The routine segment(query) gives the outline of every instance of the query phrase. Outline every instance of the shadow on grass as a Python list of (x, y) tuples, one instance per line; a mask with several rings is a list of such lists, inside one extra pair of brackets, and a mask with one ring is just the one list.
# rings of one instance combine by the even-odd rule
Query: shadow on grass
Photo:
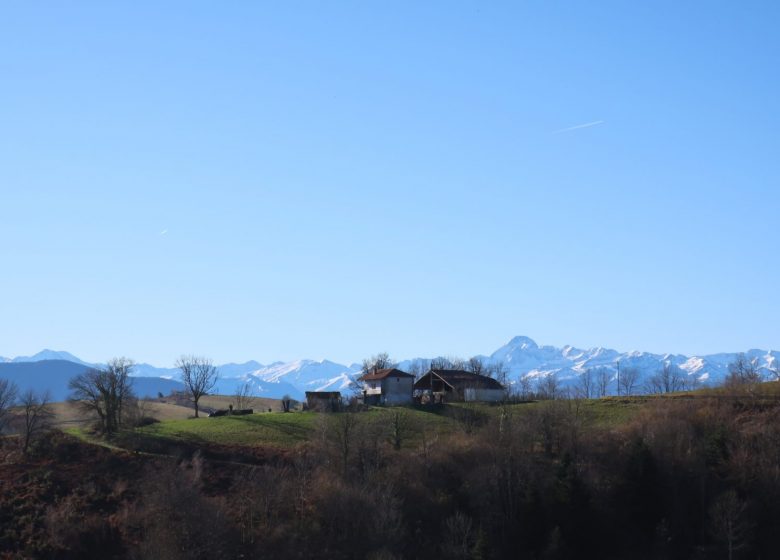
[(307, 440), (312, 430), (311, 423), (309, 420), (295, 419), (291, 416), (289, 421), (282, 418), (281, 413), (272, 419), (265, 415), (240, 416), (230, 417), (234, 421), (256, 427), (260, 427), (270, 431), (275, 431), (294, 439), (301, 441)]

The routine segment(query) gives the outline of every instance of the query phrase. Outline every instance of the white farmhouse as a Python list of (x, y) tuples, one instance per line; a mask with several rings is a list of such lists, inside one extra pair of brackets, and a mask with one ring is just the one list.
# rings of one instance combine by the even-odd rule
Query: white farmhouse
[(394, 368), (375, 370), (357, 379), (362, 382), (364, 403), (376, 405), (400, 405), (411, 404), (414, 381), (414, 377), (410, 374)]

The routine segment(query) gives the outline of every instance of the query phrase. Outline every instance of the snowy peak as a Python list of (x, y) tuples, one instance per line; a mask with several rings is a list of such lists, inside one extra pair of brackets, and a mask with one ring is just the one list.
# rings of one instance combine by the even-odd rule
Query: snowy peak
[[(480, 356), (486, 363), (503, 364), (508, 372), (509, 383), (516, 383), (521, 376), (539, 377), (555, 373), (563, 385), (574, 383), (588, 369), (605, 369), (615, 374), (619, 365), (620, 369), (633, 368), (639, 371), (639, 386), (666, 365), (677, 367), (690, 378), (715, 383), (720, 382), (728, 373), (729, 364), (735, 361), (738, 353), (723, 353), (701, 356), (685, 356), (677, 354), (656, 354), (639, 351), (622, 352), (602, 347), (583, 349), (569, 344), (560, 348), (549, 345), (539, 346), (531, 337), (517, 336), (488, 356)], [(289, 394), (301, 399), (304, 391), (330, 390), (349, 391), (361, 371), (361, 364), (344, 365), (327, 360), (302, 359), (289, 362), (273, 362), (265, 366), (259, 362), (230, 363), (218, 366), (220, 380), (216, 389), (223, 394), (232, 394), (240, 384), (249, 383), (259, 395), (279, 397), (283, 394)], [(780, 352), (752, 349), (744, 353), (765, 378), (770, 378), (774, 369), (780, 366)], [(38, 362), (46, 360), (63, 360), (81, 365), (92, 366), (67, 352), (46, 349), (30, 357), (18, 357), (5, 362)], [(153, 377), (178, 380), (180, 371), (176, 368), (161, 368), (139, 362), (132, 373), (137, 377)], [(400, 368), (410, 367), (413, 362), (429, 362), (422, 358), (400, 362)]]
[(504, 347), (510, 347), (514, 349), (525, 350), (534, 350), (538, 349), (537, 343), (532, 339), (528, 337), (524, 336), (514, 336)]
[(321, 390), (330, 389), (334, 390), (348, 387), (352, 381), (359, 368), (345, 366), (326, 360), (298, 360), (290, 363), (277, 363), (254, 371), (250, 375), (258, 379), (268, 382), (285, 382), (293, 384), (303, 390)]

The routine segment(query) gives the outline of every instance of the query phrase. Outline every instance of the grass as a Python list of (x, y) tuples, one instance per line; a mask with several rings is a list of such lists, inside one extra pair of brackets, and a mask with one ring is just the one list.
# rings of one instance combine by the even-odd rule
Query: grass
[[(262, 446), (291, 447), (306, 441), (312, 436), (322, 415), (315, 412), (293, 412), (289, 413), (266, 413), (249, 415), (165, 421), (140, 428), (136, 431), (142, 435), (194, 443), (212, 443), (256, 447)], [(413, 441), (421, 437), (421, 429), (441, 434), (453, 431), (458, 427), (457, 421), (447, 415), (422, 409), (406, 407), (402, 408), (382, 408), (376, 407), (361, 415), (362, 419), (383, 423), (391, 423), (393, 411), (402, 410), (404, 414), (404, 421)], [(326, 417), (335, 419), (339, 414), (326, 415)]]
[[(159, 438), (198, 444), (221, 444), (252, 447), (268, 446), (286, 448), (300, 444), (310, 439), (317, 428), (321, 414), (315, 412), (267, 413), (239, 416), (189, 418), (192, 409), (184, 409), (190, 413), (186, 416), (167, 420), (137, 429), (138, 434)], [(426, 435), (444, 435), (462, 429), (461, 419), (466, 410), (478, 413), (483, 419), (498, 416), (501, 406), (481, 403), (473, 404), (456, 403), (432, 408), (415, 406), (393, 408), (373, 407), (367, 412), (360, 414), (362, 419), (390, 425), (394, 412), (403, 410), (407, 444), (414, 445), (422, 440), (424, 431)], [(519, 418), (551, 406), (575, 408), (589, 426), (608, 429), (620, 426), (632, 420), (646, 403), (653, 401), (656, 397), (641, 396), (637, 397), (613, 397), (576, 401), (565, 400), (555, 401), (538, 401), (509, 404), (512, 415)], [(210, 397), (212, 405), (221, 406), (230, 397)], [(324, 415), (334, 420), (339, 414)]]
[[(193, 409), (171, 403), (149, 401), (144, 403), (146, 414), (160, 421), (136, 430), (139, 435), (198, 444), (220, 444), (251, 447), (293, 447), (310, 439), (317, 427), (320, 414), (315, 412), (261, 413), (251, 415), (193, 419)], [(369, 421), (390, 425), (395, 411), (403, 410), (408, 445), (414, 445), (422, 440), (423, 436), (444, 435), (463, 429), (460, 419), (464, 410), (476, 411), (483, 419), (498, 416), (500, 409), (498, 405), (457, 403), (439, 407), (405, 407), (393, 408), (375, 407), (360, 416)], [(577, 406), (589, 425), (607, 428), (616, 427), (631, 420), (652, 397), (609, 397), (579, 401), (545, 401), (510, 404), (512, 415), (520, 418), (524, 415), (548, 406)], [(56, 403), (56, 424), (66, 432), (82, 439), (90, 438), (84, 430), (87, 424), (79, 418), (77, 409), (68, 403)], [(225, 408), (231, 397), (209, 396), (207, 406)], [(260, 410), (275, 409), (278, 402), (264, 398)]]
[(309, 435), (314, 430), (317, 413), (271, 413), (211, 418), (205, 417), (194, 419), (164, 421), (137, 429), (140, 434), (156, 437), (198, 443), (213, 443), (246, 446), (266, 446), (289, 447), (307, 440)]

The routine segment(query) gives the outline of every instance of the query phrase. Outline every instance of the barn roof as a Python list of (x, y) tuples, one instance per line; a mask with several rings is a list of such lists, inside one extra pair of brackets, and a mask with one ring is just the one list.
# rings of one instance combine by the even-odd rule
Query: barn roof
[(461, 370), (432, 369), (415, 383), (414, 389), (424, 390), (430, 388), (430, 383), (429, 376), (434, 375), (449, 385), (454, 388), (468, 388), (491, 389), (503, 390), (505, 388), (496, 380), (489, 377)]
[(402, 371), (395, 368), (387, 368), (373, 371), (372, 373), (366, 374), (360, 377), (359, 380), (367, 381), (378, 380), (384, 379), (390, 377), (402, 377), (413, 378), (414, 376), (408, 373)]

